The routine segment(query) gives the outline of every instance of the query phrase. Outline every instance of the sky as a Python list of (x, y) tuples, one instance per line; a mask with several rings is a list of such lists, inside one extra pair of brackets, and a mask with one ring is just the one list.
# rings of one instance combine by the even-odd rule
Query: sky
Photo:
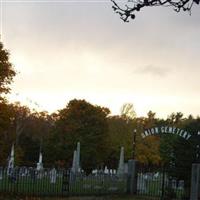
[(196, 116), (200, 114), (200, 26), (200, 6), (194, 6), (191, 17), (188, 13), (176, 13), (172, 8), (166, 7), (147, 8), (137, 13), (136, 18), (129, 23), (125, 23), (119, 19), (118, 15), (112, 11), (112, 2), (103, 0), (64, 0), (60, 1), (50, 0), (1, 0), (1, 39), (5, 46), (10, 52), (10, 59), (18, 73), (12, 84), (12, 92), (9, 96), (10, 101), (20, 101), (39, 110), (45, 110), (52, 112), (65, 107), (71, 99), (84, 99), (93, 104), (108, 107), (113, 115), (120, 113), (121, 106), (125, 103), (132, 103), (138, 116), (145, 116), (150, 109), (160, 117), (166, 117), (173, 112), (183, 112), (186, 116), (190, 114)]

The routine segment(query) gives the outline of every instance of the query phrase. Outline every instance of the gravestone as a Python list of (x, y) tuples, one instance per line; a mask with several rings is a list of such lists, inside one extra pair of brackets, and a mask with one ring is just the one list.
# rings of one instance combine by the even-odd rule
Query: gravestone
[(140, 193), (145, 194), (147, 191), (147, 176), (144, 174), (140, 174), (138, 175), (137, 184), (137, 189), (139, 192)]
[(57, 172), (55, 168), (54, 168), (50, 170), (50, 175), (49, 173), (50, 177), (50, 183), (55, 184), (56, 182), (57, 176)]
[(41, 179), (42, 178), (44, 174), (43, 173), (43, 167), (42, 158), (42, 154), (40, 151), (39, 157), (39, 161), (38, 161), (36, 169), (37, 179)]
[(77, 148), (76, 153), (77, 151), (76, 162), (78, 172), (80, 172), (80, 142), (77, 142)]
[(9, 158), (8, 163), (7, 175), (11, 176), (9, 175), (11, 175), (14, 168), (14, 144), (13, 144), (11, 149), (11, 153)]
[(22, 177), (26, 176), (25, 167), (20, 167), (19, 170), (19, 176)]
[(33, 167), (29, 167), (28, 172), (31, 179), (35, 180), (36, 176), (35, 170), (36, 171)]
[(71, 171), (75, 174), (77, 171), (77, 162), (76, 164), (77, 157), (76, 159), (77, 155), (77, 151), (75, 149), (73, 155), (72, 167)]
[(26, 167), (24, 167), (24, 176), (27, 176), (28, 174), (28, 168)]
[(178, 183), (178, 188), (183, 190), (184, 188), (184, 180), (180, 180)]
[(172, 181), (172, 189), (176, 189), (177, 187), (177, 182), (174, 178)]
[(158, 179), (160, 175), (159, 172), (156, 172), (153, 177), (154, 180)]
[(120, 175), (124, 175), (124, 147), (121, 147), (120, 154), (119, 165), (118, 166), (117, 175), (122, 176)]
[(92, 174), (98, 175), (96, 174), (98, 174), (98, 170), (96, 169), (94, 170), (92, 170)]
[(73, 159), (71, 171), (75, 174), (79, 172), (81, 172), (80, 161), (80, 142), (78, 142), (77, 145), (77, 147), (75, 151), (74, 150)]
[(39, 171), (43, 170), (42, 156), (42, 153), (40, 151), (39, 157), (39, 161), (38, 161), (36, 169)]
[(107, 166), (105, 166), (104, 173), (105, 174), (109, 174), (109, 168), (108, 170)]

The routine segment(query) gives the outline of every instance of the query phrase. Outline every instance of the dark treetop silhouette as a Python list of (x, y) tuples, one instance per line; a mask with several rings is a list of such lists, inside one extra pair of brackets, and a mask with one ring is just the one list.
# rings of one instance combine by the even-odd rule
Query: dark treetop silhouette
[(135, 17), (135, 13), (139, 11), (144, 7), (155, 6), (164, 6), (168, 7), (171, 6), (177, 12), (184, 11), (188, 11), (190, 14), (194, 3), (199, 4), (200, 2), (200, 0), (127, 0), (127, 4), (123, 5), (121, 5), (115, 0), (110, 0), (113, 2), (113, 6), (112, 7), (115, 12), (120, 15), (120, 18), (125, 22), (129, 22), (130, 17), (132, 19), (136, 18)]

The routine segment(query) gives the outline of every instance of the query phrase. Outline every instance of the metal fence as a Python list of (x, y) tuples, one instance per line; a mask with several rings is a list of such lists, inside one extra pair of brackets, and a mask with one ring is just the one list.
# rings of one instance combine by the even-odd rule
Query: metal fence
[(39, 171), (35, 169), (31, 168), (17, 168), (13, 169), (1, 168), (0, 171), (0, 193), (6, 193), (15, 195), (36, 196), (56, 196), (89, 195), (93, 195), (116, 194), (121, 194), (126, 193), (127, 185), (127, 180), (126, 176), (118, 176), (115, 174), (105, 174), (103, 173), (86, 175), (84, 172), (75, 174), (69, 170), (53, 169), (46, 169)]
[[(189, 177), (187, 176), (190, 175), (190, 171), (188, 170), (188, 175), (186, 169), (184, 168), (178, 168), (174, 169), (163, 167), (152, 167), (154, 166), (149, 167), (140, 165), (139, 167), (138, 165), (137, 182), (137, 194), (145, 196), (158, 197), (158, 199), (168, 199), (173, 200), (171, 199), (177, 200), (182, 199), (189, 199), (190, 186), (188, 184)], [(182, 174), (187, 174), (186, 177)]]

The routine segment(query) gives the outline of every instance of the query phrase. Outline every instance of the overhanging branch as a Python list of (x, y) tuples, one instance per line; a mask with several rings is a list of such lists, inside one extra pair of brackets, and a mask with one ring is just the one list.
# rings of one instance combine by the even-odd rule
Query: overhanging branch
[(115, 12), (120, 15), (120, 18), (125, 22), (129, 22), (130, 17), (132, 19), (136, 18), (135, 17), (135, 13), (140, 11), (143, 7), (162, 6), (171, 6), (177, 12), (183, 11), (187, 11), (191, 13), (192, 8), (194, 4), (194, 3), (199, 4), (200, 2), (200, 0), (159, 0), (146, 0), (140, 1), (142, 0), (131, 1), (129, 0), (127, 3), (131, 4), (133, 6), (129, 6), (126, 4), (122, 6), (119, 5), (116, 1), (117, 0), (111, 0), (113, 4), (113, 6), (112, 7)]

